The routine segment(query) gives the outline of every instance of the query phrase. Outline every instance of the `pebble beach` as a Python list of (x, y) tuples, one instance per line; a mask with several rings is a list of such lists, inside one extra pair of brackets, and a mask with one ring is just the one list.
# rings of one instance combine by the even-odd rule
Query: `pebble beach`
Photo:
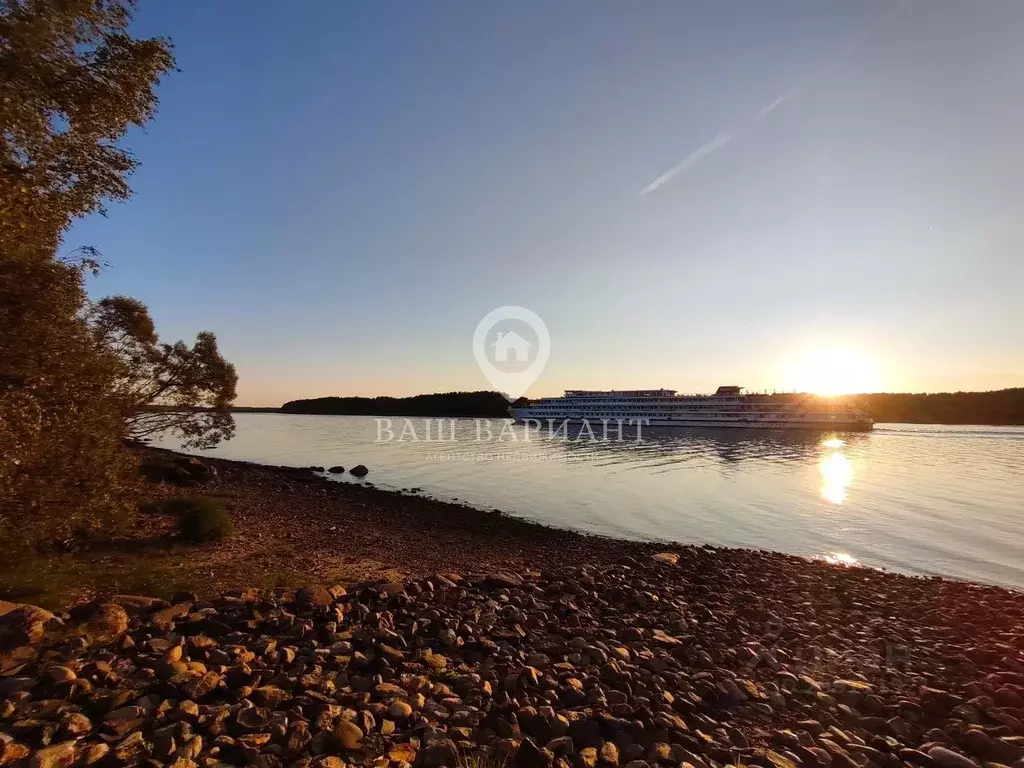
[(972, 768), (1024, 765), (1024, 596), (1002, 588), (829, 564), (771, 552), (690, 545), (655, 545), (583, 536), (419, 497), (327, 481), (308, 471), (209, 460), (215, 479), (201, 490), (229, 495), (240, 539), (289, 534), (302, 518), (312, 541), (295, 556), (298, 568), (332, 552), (336, 580), (313, 566), (307, 586), (258, 589), (244, 585), (168, 596), (98, 594), (57, 611), (12, 602), (0, 603), (0, 765), (336, 766), (521, 766), (525, 768), (623, 768), (757, 766)]

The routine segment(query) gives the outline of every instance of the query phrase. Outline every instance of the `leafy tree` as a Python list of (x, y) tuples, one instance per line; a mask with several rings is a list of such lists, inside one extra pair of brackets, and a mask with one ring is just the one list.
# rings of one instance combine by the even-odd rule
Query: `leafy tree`
[(114, 354), (101, 348), (77, 314), (84, 301), (81, 266), (52, 261), (37, 262), (0, 259), (0, 540), (41, 543), (67, 540), (78, 536), (115, 530), (127, 519), (131, 509), (132, 461), (119, 444), (124, 429), (120, 410), (110, 397), (117, 363)]
[(5, 257), (53, 258), (61, 235), (73, 219), (102, 209), (103, 200), (126, 200), (130, 193), (126, 178), (138, 163), (129, 151), (116, 145), (131, 125), (141, 126), (153, 116), (157, 103), (154, 89), (161, 76), (175, 67), (169, 42), (159, 38), (138, 41), (128, 34), (135, 0), (0, 0), (0, 252)]
[(181, 341), (171, 344), (160, 344), (153, 321), (146, 306), (136, 299), (123, 296), (102, 298), (89, 312), (89, 322), (98, 340), (117, 355), (119, 362), (114, 392), (123, 409), (128, 436), (138, 439), (168, 431), (184, 438), (186, 447), (209, 448), (233, 436), (235, 427), (230, 408), (236, 395), (237, 375), (234, 367), (220, 355), (215, 335), (208, 331), (200, 332), (192, 348)]
[(130, 153), (116, 144), (132, 125), (141, 126), (152, 117), (157, 103), (154, 90), (161, 76), (174, 68), (170, 45), (162, 39), (136, 40), (129, 34), (132, 0), (0, 0), (0, 541), (39, 543), (112, 528), (133, 506), (130, 490), (133, 463), (119, 445), (125, 430), (122, 405), (114, 395), (120, 369), (118, 357), (98, 343), (83, 314), (86, 304), (82, 282), (86, 270), (97, 265), (91, 255), (76, 264), (57, 259), (57, 247), (72, 220), (101, 209), (105, 200), (123, 200), (130, 194), (126, 179), (137, 163)]

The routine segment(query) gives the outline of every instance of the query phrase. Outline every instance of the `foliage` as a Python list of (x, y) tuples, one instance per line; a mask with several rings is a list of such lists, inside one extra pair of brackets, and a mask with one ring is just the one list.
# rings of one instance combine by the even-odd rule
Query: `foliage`
[(161, 505), (164, 511), (175, 513), (179, 516), (178, 525), (179, 532), (184, 539), (197, 543), (217, 541), (231, 535), (234, 530), (233, 521), (223, 502), (213, 497), (194, 496), (169, 500)]
[(1024, 388), (1013, 388), (989, 392), (921, 393), (879, 393), (849, 396), (850, 402), (868, 413), (876, 422), (889, 423), (918, 423), (994, 425), (1024, 425)]
[(135, 299), (123, 296), (102, 298), (89, 312), (89, 322), (98, 340), (114, 351), (120, 361), (115, 390), (116, 396), (122, 404), (129, 437), (139, 439), (168, 431), (184, 439), (184, 446), (192, 448), (210, 448), (233, 436), (235, 427), (230, 408), (236, 395), (237, 375), (234, 367), (220, 355), (215, 335), (208, 331), (201, 332), (192, 348), (181, 341), (171, 344), (159, 344), (154, 324), (146, 306)]
[(36, 263), (0, 259), (0, 402), (0, 539), (9, 534), (24, 542), (64, 540), (77, 535), (114, 531), (128, 518), (132, 504), (129, 492), (134, 462), (119, 445), (122, 435), (121, 408), (108, 396), (113, 389), (116, 358), (95, 343), (93, 335), (76, 313), (84, 301), (81, 271), (75, 267), (55, 261)]
[(98, 266), (91, 253), (76, 265), (55, 258), (62, 237), (73, 219), (101, 209), (104, 200), (128, 197), (127, 177), (137, 163), (128, 151), (115, 145), (132, 125), (141, 126), (151, 117), (157, 104), (154, 89), (161, 76), (174, 68), (169, 44), (161, 39), (137, 40), (130, 37), (131, 0), (0, 0), (0, 374), (0, 538), (11, 536), (20, 543), (34, 544), (117, 528), (133, 507), (130, 496), (131, 458), (120, 450), (123, 407), (112, 394), (119, 366), (116, 357), (98, 344), (82, 316), (85, 303), (83, 271)]
[(457, 392), (426, 394), (403, 398), (383, 397), (328, 397), (289, 401), (280, 408), (283, 413), (392, 416), (457, 417), (503, 418), (508, 416), (509, 401), (498, 392), (478, 391), (474, 392)]
[(115, 145), (132, 125), (142, 126), (153, 116), (157, 103), (154, 89), (161, 76), (175, 67), (169, 42), (162, 39), (135, 40), (128, 33), (134, 3), (130, 0), (0, 0), (0, 255), (50, 259), (71, 220), (101, 209), (104, 200), (126, 200), (130, 192), (126, 178), (138, 163), (128, 151)]

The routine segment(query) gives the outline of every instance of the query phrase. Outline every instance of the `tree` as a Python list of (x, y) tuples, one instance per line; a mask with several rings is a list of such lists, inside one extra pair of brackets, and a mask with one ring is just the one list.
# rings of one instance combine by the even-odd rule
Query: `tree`
[(128, 198), (127, 178), (137, 162), (118, 142), (132, 125), (141, 126), (153, 116), (157, 101), (154, 90), (161, 76), (174, 68), (169, 42), (160, 39), (136, 40), (129, 34), (132, 0), (0, 0), (0, 540), (25, 544), (64, 540), (78, 534), (110, 530), (133, 509), (131, 458), (119, 447), (125, 431), (122, 408), (114, 394), (120, 365), (116, 356), (97, 341), (85, 318), (84, 273), (96, 264), (90, 257), (74, 265), (56, 257), (61, 238), (74, 219), (102, 209), (103, 201)]
[(6, 258), (53, 259), (61, 235), (73, 219), (101, 210), (104, 200), (126, 200), (130, 193), (126, 178), (138, 163), (130, 152), (116, 145), (131, 125), (142, 126), (153, 116), (157, 103), (155, 88), (161, 76), (175, 67), (169, 42), (160, 38), (136, 40), (128, 32), (135, 0), (0, 0), (0, 252)]
[(136, 299), (124, 296), (102, 298), (89, 312), (89, 323), (98, 341), (114, 352), (119, 361), (114, 393), (123, 410), (127, 434), (138, 440), (164, 431), (181, 436), (189, 448), (209, 448), (233, 436), (235, 427), (230, 408), (236, 396), (237, 375), (234, 367), (219, 352), (215, 335), (208, 331), (200, 332), (192, 348), (182, 341), (171, 344), (160, 344), (153, 321), (146, 306)]
[(0, 540), (33, 544), (59, 541), (118, 530), (132, 512), (133, 463), (119, 444), (124, 428), (120, 410), (110, 397), (118, 362), (113, 353), (100, 347), (77, 313), (84, 301), (83, 265), (0, 259)]

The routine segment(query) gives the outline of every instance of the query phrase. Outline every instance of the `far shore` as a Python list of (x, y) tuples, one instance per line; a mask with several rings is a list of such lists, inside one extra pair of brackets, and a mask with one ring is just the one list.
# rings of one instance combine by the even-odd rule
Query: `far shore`
[[(969, 426), (1024, 426), (1024, 388), (1011, 388), (984, 392), (907, 393), (870, 393), (835, 396), (834, 401), (866, 413), (877, 423), (927, 424)], [(504, 418), (508, 416), (509, 401), (498, 392), (479, 391), (424, 394), (406, 397), (322, 397), (289, 401), (278, 408), (252, 407), (236, 407), (235, 412), (267, 412), (315, 415), (357, 415), (373, 417), (440, 418)], [(530, 401), (521, 397), (513, 405), (522, 405)]]

